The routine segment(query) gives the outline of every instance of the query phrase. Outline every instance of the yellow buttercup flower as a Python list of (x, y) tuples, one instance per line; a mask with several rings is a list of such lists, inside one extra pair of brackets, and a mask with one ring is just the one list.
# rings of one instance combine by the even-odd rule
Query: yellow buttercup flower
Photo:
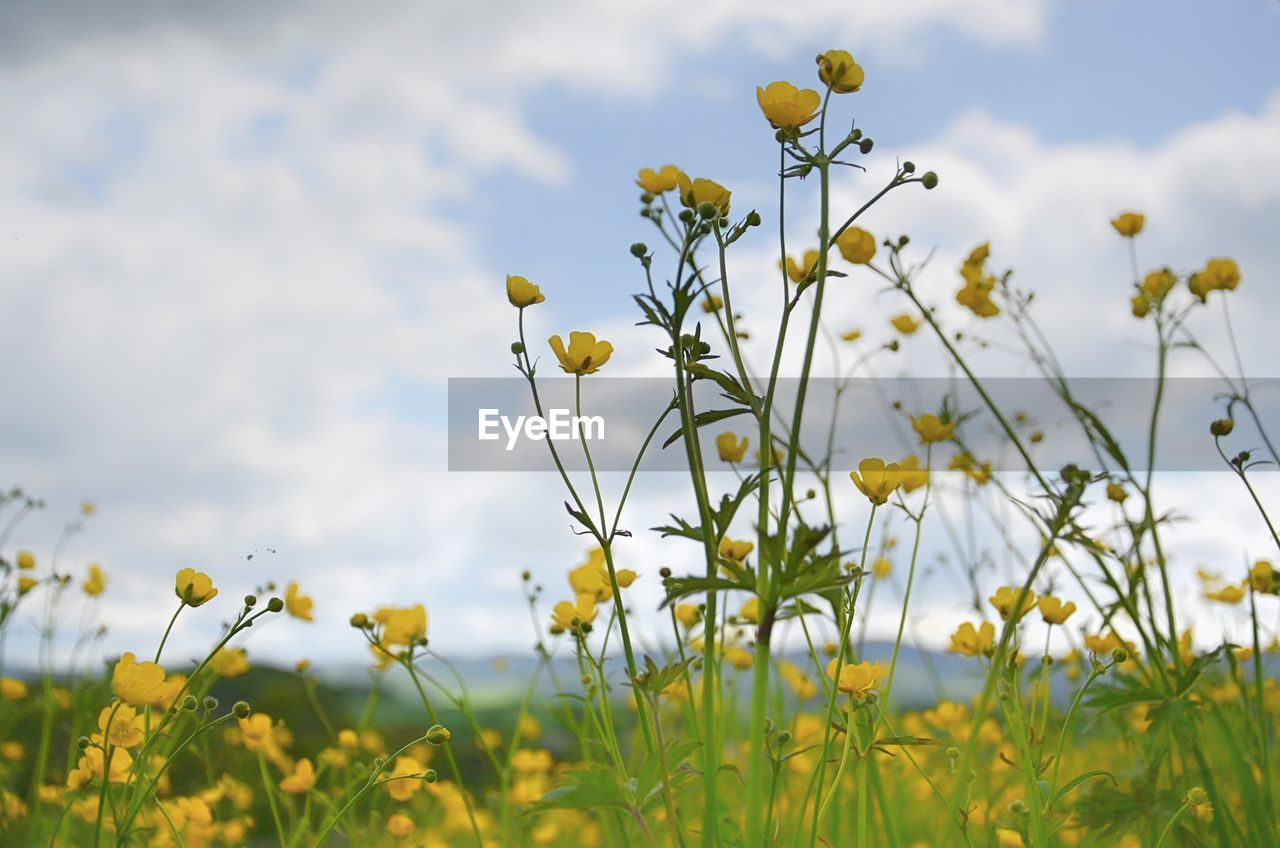
[(1171, 270), (1166, 268), (1150, 272), (1144, 279), (1140, 287), (1142, 294), (1153, 300), (1160, 300), (1170, 292), (1176, 284), (1177, 279)]
[(595, 619), (597, 612), (595, 595), (584, 593), (578, 595), (576, 602), (562, 601), (556, 604), (552, 612), (552, 620), (551, 633), (558, 634), (574, 628), (579, 624), (589, 624)]
[(1122, 484), (1113, 482), (1106, 485), (1106, 497), (1110, 500), (1116, 503), (1122, 503), (1128, 498), (1128, 493)]
[(21, 700), (27, 696), (28, 692), (28, 686), (24, 681), (14, 678), (5, 677), (0, 679), (0, 697), (6, 700), (13, 701)]
[(1143, 214), (1134, 212), (1124, 212), (1110, 222), (1113, 227), (1122, 237), (1132, 238), (1141, 233), (1146, 219)]
[(652, 194), (661, 194), (677, 188), (680, 171), (675, 165), (667, 164), (658, 169), (641, 168), (636, 183), (646, 192)]
[(16, 561), (17, 567), (21, 570), (33, 570), (36, 566), (37, 562), (36, 558), (30, 551), (24, 550), (20, 550), (16, 556)]
[(506, 275), (506, 289), (509, 302), (514, 306), (521, 308), (544, 302), (545, 298), (538, 286), (530, 282), (522, 276), (516, 275)]
[(1259, 560), (1251, 567), (1249, 580), (1255, 592), (1267, 594), (1280, 594), (1280, 572), (1276, 571), (1271, 562), (1264, 560)]
[(386, 828), (388, 835), (395, 839), (405, 839), (412, 835), (415, 825), (413, 820), (409, 817), (401, 813), (395, 813), (390, 816), (387, 821)]
[(843, 258), (852, 264), (869, 264), (874, 257), (877, 249), (875, 237), (869, 232), (856, 226), (850, 226), (836, 238), (836, 245)]
[(723, 537), (719, 544), (719, 555), (724, 558), (738, 562), (742, 562), (751, 553), (754, 548), (753, 542), (742, 540), (733, 540), (727, 537)]
[(720, 296), (708, 293), (706, 297), (701, 302), (701, 307), (704, 313), (711, 314), (720, 311), (724, 306), (723, 300)]
[(276, 742), (275, 737), (276, 729), (273, 721), (269, 714), (258, 712), (244, 718), (238, 718), (237, 722), (241, 735), (241, 741), (246, 750), (253, 751), (266, 750), (275, 746)]
[(1192, 275), (1188, 283), (1189, 288), (1202, 302), (1206, 299), (1209, 292), (1216, 290), (1228, 291), (1237, 288), (1241, 277), (1239, 269), (1234, 260), (1227, 258), (1215, 258), (1208, 260), (1204, 269)]
[(903, 313), (891, 319), (891, 324), (901, 333), (905, 335), (909, 335), (915, 332), (920, 326), (920, 322), (915, 319), (908, 313)]
[(739, 646), (733, 646), (725, 649), (723, 656), (725, 660), (739, 670), (746, 670), (751, 668), (753, 664), (753, 656), (751, 652)]
[(91, 564), (88, 568), (88, 574), (85, 580), (82, 584), (82, 588), (85, 594), (92, 597), (100, 595), (105, 591), (106, 580), (105, 575), (99, 565), (95, 564)]
[(32, 590), (39, 582), (37, 579), (24, 576), (18, 578), (18, 588), (19, 596), (23, 596)]
[(798, 700), (804, 701), (814, 697), (818, 693), (817, 684), (806, 675), (802, 669), (795, 664), (779, 658), (777, 665), (779, 676), (785, 681), (795, 694)]
[(553, 336), (549, 339), (549, 343), (558, 360), (563, 371), (570, 374), (585, 375), (596, 373), (609, 359), (613, 351), (612, 345), (606, 341), (597, 341), (593, 333), (576, 331), (569, 334), (569, 344), (567, 348), (559, 335)]
[(1076, 605), (1070, 601), (1063, 603), (1060, 599), (1046, 595), (1039, 598), (1037, 604), (1043, 620), (1049, 624), (1062, 625), (1076, 610)]
[(193, 607), (199, 607), (218, 595), (218, 591), (213, 585), (211, 579), (208, 575), (190, 568), (183, 568), (177, 572), (175, 583), (175, 594), (187, 605)]
[(300, 594), (299, 585), (295, 582), (291, 582), (287, 588), (285, 596), (285, 606), (289, 615), (308, 622), (313, 621), (313, 598)]
[(674, 611), (675, 617), (680, 624), (686, 628), (691, 628), (701, 619), (701, 613), (699, 607), (694, 604), (676, 604)]
[(928, 412), (919, 416), (910, 417), (912, 427), (918, 436), (921, 444), (937, 443), (951, 438), (956, 424), (949, 421), (945, 422), (936, 415)]
[(1011, 617), (1016, 620), (1021, 618), (1028, 612), (1036, 606), (1036, 594), (1029, 589), (1024, 592), (1021, 587), (1002, 586), (989, 599), (990, 603), (994, 606), (1001, 616), (1002, 620), (1008, 621)]
[(759, 599), (756, 597), (752, 597), (745, 602), (740, 608), (738, 612), (738, 618), (742, 621), (754, 624), (758, 624), (760, 620), (760, 610)]
[(373, 615), (373, 619), (382, 625), (381, 642), (383, 646), (408, 646), (426, 637), (427, 619), (425, 608), (421, 603), (412, 607), (400, 608), (379, 608)]
[(858, 91), (864, 82), (865, 76), (864, 70), (847, 51), (832, 49), (818, 56), (819, 79), (836, 93), (849, 93)]
[(990, 622), (983, 622), (977, 629), (969, 621), (961, 624), (951, 636), (950, 643), (950, 651), (971, 657), (987, 654), (994, 647), (995, 631), (994, 625)]
[[(602, 548), (597, 547), (589, 551), (587, 560), (568, 574), (569, 584), (577, 595), (591, 595), (597, 603), (611, 600), (613, 596), (612, 585)], [(639, 575), (630, 569), (615, 569), (615, 576), (620, 588), (628, 588)]]
[[(76, 768), (68, 774), (67, 781), (68, 788), (75, 790), (95, 780), (101, 782), (104, 777), (104, 767), (105, 757), (103, 749), (99, 747), (89, 747), (83, 751)], [(106, 777), (109, 783), (122, 784), (130, 782), (133, 765), (133, 758), (127, 750), (113, 748), (110, 760), (109, 773)]]
[(919, 458), (913, 454), (903, 459), (900, 464), (901, 476), (901, 486), (904, 492), (910, 493), (928, 484), (930, 474), (929, 469), (921, 467)]
[(105, 741), (111, 745), (126, 748), (134, 748), (145, 740), (145, 724), (144, 717), (140, 715), (129, 705), (122, 703), (117, 705), (105, 707), (99, 712), (98, 727)]
[(312, 760), (304, 758), (297, 761), (292, 772), (281, 780), (279, 786), (282, 791), (288, 794), (302, 794), (308, 792), (314, 787), (316, 780), (316, 775)]
[(209, 666), (217, 676), (225, 678), (232, 678), (240, 676), (248, 672), (250, 668), (247, 658), (247, 651), (243, 648), (230, 649), (225, 647), (219, 649), (210, 660)]
[(696, 209), (703, 203), (711, 203), (723, 216), (728, 214), (731, 197), (731, 192), (723, 186), (711, 180), (703, 178), (692, 179), (682, 172), (677, 177), (680, 198), (683, 205), (691, 209)]
[(822, 96), (814, 89), (798, 89), (787, 81), (776, 81), (763, 88), (757, 87), (757, 97), (758, 103), (767, 120), (776, 129), (795, 130), (814, 119), (821, 104)]
[(862, 334), (860, 330), (851, 330), (841, 335), (842, 341), (849, 342), (854, 342), (861, 338)]
[(404, 754), (396, 758), (393, 768), (383, 784), (391, 798), (402, 803), (411, 799), (414, 794), (423, 788), (424, 784), (421, 776), (426, 772), (426, 765), (411, 757)]
[(887, 578), (891, 574), (892, 568), (891, 560), (886, 557), (880, 557), (872, 564), (872, 572), (875, 577), (881, 579)]
[(1202, 823), (1212, 823), (1214, 811), (1206, 790), (1200, 786), (1194, 786), (1187, 792), (1186, 803), (1195, 818)]
[[(848, 694), (852, 700), (860, 702), (865, 699), (867, 695), (878, 687), (887, 670), (883, 663), (864, 661), (856, 664), (847, 663), (840, 667), (837, 687), (839, 691)], [(835, 678), (838, 661), (838, 657), (828, 662), (827, 671), (828, 677)]]
[(1234, 605), (1240, 603), (1244, 597), (1244, 591), (1240, 586), (1234, 585), (1227, 585), (1216, 591), (1205, 593), (1206, 599), (1221, 603)]
[(154, 662), (137, 663), (135, 655), (131, 652), (124, 652), (114, 667), (111, 680), (112, 691), (124, 702), (135, 707), (144, 706), (155, 701), (163, 691), (165, 679), (165, 670)]
[(896, 463), (885, 464), (881, 458), (867, 458), (860, 462), (858, 471), (850, 471), (850, 477), (855, 485), (873, 504), (884, 505), (902, 482), (901, 467)]
[(740, 462), (743, 458), (748, 447), (749, 441), (744, 435), (739, 442), (736, 434), (726, 431), (718, 436), (716, 440), (717, 450), (721, 461), (733, 463)]
[(795, 258), (788, 256), (783, 264), (788, 278), (795, 283), (799, 283), (804, 280), (816, 269), (820, 256), (818, 250), (806, 250), (802, 259), (799, 263)]

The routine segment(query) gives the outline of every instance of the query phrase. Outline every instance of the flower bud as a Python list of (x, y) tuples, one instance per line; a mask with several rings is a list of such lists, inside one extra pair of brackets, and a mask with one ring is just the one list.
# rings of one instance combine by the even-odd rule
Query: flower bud
[(510, 349), (513, 354), (518, 356), (524, 353), (525, 347), (520, 341), (516, 341), (511, 343)]
[(197, 698), (193, 695), (189, 694), (184, 697), (181, 705), (181, 709), (187, 711), (193, 711), (197, 709), (199, 703)]
[(1233, 430), (1234, 426), (1234, 421), (1229, 418), (1214, 420), (1210, 425), (1210, 431), (1213, 436), (1218, 437), (1228, 436)]
[(219, 704), (218, 700), (212, 696), (206, 696), (201, 703), (206, 711), (213, 711), (217, 709)]
[(708, 201), (704, 201), (698, 205), (697, 210), (699, 216), (705, 219), (711, 219), (717, 216), (718, 211), (716, 205)]
[(433, 746), (439, 746), (444, 744), (450, 740), (452, 735), (450, 730), (442, 725), (436, 724), (429, 729), (426, 735), (426, 741)]
[(761, 216), (755, 210), (751, 210), (746, 217), (745, 222), (748, 227), (753, 227), (760, 226), (762, 222)]
[(76, 742), (77, 748), (80, 750), (85, 750), (90, 746), (91, 740), (86, 736), (79, 736)]
[(672, 573), (670, 568), (665, 566), (660, 569), (659, 573), (661, 578), (665, 580), (671, 577)]
[(912, 161), (908, 160), (902, 164), (902, 171), (907, 174), (914, 173), (915, 169), (915, 165)]
[(351, 616), (350, 621), (351, 626), (358, 629), (362, 629), (368, 626), (368, 617), (363, 613), (356, 613)]
[(1112, 651), (1111, 656), (1113, 661), (1118, 664), (1122, 664), (1128, 660), (1129, 655), (1127, 650), (1123, 648), (1117, 648)]
[(256, 605), (257, 600), (256, 596), (251, 594), (244, 597), (244, 604), (246, 608), (251, 609)]
[(429, 784), (433, 784), (437, 782), (438, 778), (437, 772), (433, 769), (427, 769), (423, 775), (423, 780)]
[(687, 209), (682, 209), (678, 214), (678, 219), (685, 223), (688, 223), (692, 221), (694, 216), (693, 210)]
[(528, 582), (531, 578), (531, 572), (528, 570), (523, 570), (521, 576), (522, 582)]
[(278, 597), (272, 597), (268, 604), (268, 610), (273, 613), (277, 613), (283, 610), (284, 606), (283, 600)]
[(242, 700), (237, 702), (233, 705), (232, 712), (238, 718), (247, 718), (251, 712), (251, 708), (248, 702)]
[(631, 245), (630, 251), (633, 256), (637, 258), (643, 258), (648, 251), (647, 246), (643, 243), (638, 242)]
[(782, 729), (777, 735), (777, 741), (779, 745), (786, 745), (793, 739), (791, 732)]
[(921, 183), (926, 190), (933, 190), (938, 184), (939, 179), (937, 173), (930, 171), (924, 174), (921, 179)]
[(865, 137), (859, 143), (859, 148), (862, 154), (867, 154), (873, 149), (874, 141), (869, 137)]

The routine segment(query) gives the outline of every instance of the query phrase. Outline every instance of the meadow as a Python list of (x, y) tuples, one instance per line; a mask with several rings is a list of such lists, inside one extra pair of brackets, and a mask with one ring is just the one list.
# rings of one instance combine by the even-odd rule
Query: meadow
[[(1174, 592), (1156, 450), (1170, 430), (1203, 441), (1257, 509), (1251, 520), (1280, 547), (1257, 477), (1277, 456), (1243, 362), (1197, 342), (1197, 322), (1230, 320), (1230, 300), (1248, 295), (1238, 264), (1206, 247), (1202, 266), (1174, 270), (1139, 254), (1145, 215), (1118, 209), (1111, 225), (1133, 260), (1114, 275), (1135, 324), (1149, 338), (1155, 400), (1145, 415), (1145, 455), (1132, 457), (1101, 410), (1081, 401), (1041, 330), (1033, 296), (978, 243), (958, 268), (937, 270), (907, 234), (869, 232), (865, 216), (889, 193), (914, 192), (923, 217), (942, 175), (905, 160), (855, 208), (835, 208), (832, 173), (883, 153), (846, 115), (867, 79), (849, 52), (824, 52), (799, 86), (780, 80), (757, 89), (762, 131), (777, 137), (777, 208), (737, 209), (729, 188), (671, 165), (640, 169), (633, 312), (652, 335), (671, 382), (671, 401), (651, 425), (620, 492), (605, 491), (586, 440), (545, 444), (564, 487), (565, 509), (590, 552), (553, 586), (523, 581), (535, 651), (522, 698), (497, 712), (477, 706), (464, 675), (428, 639), (431, 601), (350, 611), (351, 639), (368, 644), (372, 685), (345, 692), (316, 679), (305, 658), (292, 670), (251, 669), (242, 638), (263, 619), (314, 617), (305, 585), (230, 586), (192, 566), (140, 603), (172, 605), (170, 628), (107, 663), (54, 667), (51, 647), (67, 629), (87, 655), (96, 634), (63, 612), (110, 589), (102, 569), (65, 567), (57, 539), (48, 552), (13, 548), (9, 537), (42, 502), (17, 487), (0, 499), (0, 641), (21, 621), (35, 622), (41, 637), (37, 656), (4, 655), (0, 675), (0, 843), (17, 846), (709, 846), (1280, 846), (1277, 758), (1280, 572), (1265, 558), (1201, 574), (1203, 593), (1248, 637), (1206, 648), (1195, 640), (1188, 599)], [(975, 697), (907, 707), (896, 689), (925, 538), (943, 534), (934, 504), (944, 489), (986, 511), (994, 502), (1038, 539), (1006, 536), (1020, 579), (1002, 584), (973, 569), (973, 614), (944, 640), (979, 682)], [(816, 358), (831, 344), (862, 362), (909, 336), (929, 337), (978, 399), (979, 407), (890, 408), (915, 446), (908, 455), (846, 457), (827, 443), (802, 442)], [(630, 493), (644, 456), (663, 445), (682, 454), (694, 510), (652, 530), (668, 545), (698, 551), (699, 569), (681, 574), (614, 561)], [(583, 385), (608, 375), (613, 345), (588, 331), (526, 339), (526, 311), (556, 308), (537, 282), (513, 274), (505, 281), (512, 323), (494, 329), (491, 344), (507, 346), (539, 414), (548, 370)], [(972, 339), (1003, 325), (1089, 449), (1076, 463), (1044, 468), (1042, 429), (997, 401), (971, 363)], [(775, 314), (750, 314), (751, 333), (769, 338), (775, 353), (759, 372), (747, 363), (727, 256), (746, 237), (777, 240)], [(1204, 357), (1221, 377), (1213, 420), (1169, 420), (1161, 401), (1174, 353)], [(220, 595), (243, 596), (236, 615), (199, 663), (189, 666), (164, 653), (172, 625)], [(822, 306), (852, 276), (884, 290), (884, 314), (865, 316), (896, 334), (879, 349), (856, 331), (832, 333)], [(873, 603), (896, 619), (896, 637), (882, 659), (866, 656), (864, 622)], [(659, 610), (629, 607), (628, 590), (638, 578), (662, 582), (666, 599)], [(647, 654), (632, 636), (637, 619), (657, 622), (667, 635), (664, 650)], [(970, 324), (954, 327), (932, 306), (940, 276)], [(979, 426), (992, 426), (1007, 460), (997, 466), (976, 447)], [(388, 681), (408, 682), (416, 704), (390, 710), (381, 693)], [(813, 238), (792, 246), (787, 216), (817, 218)]]

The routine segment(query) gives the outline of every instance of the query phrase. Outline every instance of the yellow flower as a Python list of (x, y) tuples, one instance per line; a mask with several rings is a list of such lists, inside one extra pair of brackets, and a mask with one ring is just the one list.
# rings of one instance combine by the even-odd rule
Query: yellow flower
[(937, 443), (951, 438), (956, 422), (945, 422), (935, 415), (928, 413), (918, 416), (912, 416), (910, 420), (913, 429), (919, 437), (921, 444)]
[(776, 129), (795, 130), (812, 120), (815, 116), (823, 98), (815, 89), (798, 89), (787, 81), (776, 81), (763, 88), (757, 87), (757, 98), (760, 108), (771, 125)]
[(122, 704), (105, 707), (101, 710), (98, 720), (98, 727), (107, 743), (111, 745), (126, 748), (132, 748), (142, 743), (145, 738), (145, 720), (130, 705)]
[(814, 697), (817, 693), (817, 685), (796, 665), (786, 660), (779, 659), (777, 663), (779, 675), (789, 686), (799, 700), (804, 701)]
[(408, 646), (426, 637), (427, 628), (427, 616), (422, 603), (412, 607), (400, 608), (381, 608), (375, 611), (373, 617), (375, 621), (382, 625), (381, 642), (384, 646)]
[(425, 766), (412, 757), (401, 755), (396, 758), (393, 769), (384, 783), (388, 793), (394, 800), (402, 803), (410, 800), (415, 793), (422, 789), (424, 784), (420, 775), (424, 774), (426, 770)]
[(90, 501), (84, 501), (81, 505), (81, 513), (86, 516), (93, 515), (96, 511), (96, 505)]
[(891, 324), (901, 333), (905, 335), (909, 335), (915, 332), (920, 326), (920, 322), (915, 319), (908, 313), (903, 313), (891, 319)]
[(188, 678), (185, 674), (177, 673), (168, 676), (165, 681), (152, 705), (161, 709), (168, 709), (174, 702), (179, 694), (184, 688)]
[(11, 762), (19, 762), (24, 759), (26, 755), (26, 751), (25, 747), (22, 743), (14, 741), (8, 741), (0, 744), (0, 757)]
[(6, 700), (13, 701), (21, 700), (27, 696), (28, 692), (28, 686), (24, 681), (14, 678), (6, 677), (0, 679), (0, 696)]
[(848, 342), (855, 342), (860, 338), (862, 334), (860, 330), (851, 330), (841, 335), (842, 340)]
[(709, 314), (720, 311), (724, 305), (723, 300), (720, 296), (708, 293), (701, 303), (703, 312)]
[(902, 482), (902, 471), (897, 463), (885, 464), (881, 458), (867, 458), (860, 462), (858, 471), (850, 471), (850, 478), (856, 486), (873, 504), (884, 505)]
[(691, 604), (677, 604), (674, 611), (677, 621), (686, 628), (691, 628), (701, 619), (701, 614), (697, 605)]
[(789, 279), (796, 284), (805, 280), (816, 269), (820, 256), (818, 250), (806, 250), (802, 259), (799, 263), (794, 257), (787, 256), (783, 265)]
[(576, 602), (562, 601), (556, 604), (553, 610), (551, 632), (557, 634), (564, 632), (582, 624), (590, 624), (595, 618), (597, 613), (595, 596), (583, 593), (578, 595)]
[[(880, 681), (887, 671), (884, 665), (878, 662), (864, 661), (856, 664), (846, 663), (839, 670), (838, 690), (849, 695), (852, 700), (860, 702), (880, 685)], [(827, 677), (835, 678), (839, 658), (834, 658), (827, 664)]]
[[(588, 559), (578, 567), (570, 571), (568, 575), (570, 585), (576, 594), (592, 595), (596, 602), (603, 602), (613, 599), (612, 585), (606, 563), (603, 549), (597, 547), (588, 552)], [(629, 587), (639, 575), (629, 569), (616, 569), (615, 574), (620, 588)]]
[(1215, 290), (1233, 290), (1238, 286), (1240, 279), (1240, 272), (1236, 263), (1228, 258), (1215, 258), (1209, 260), (1203, 270), (1192, 275), (1188, 283), (1190, 289), (1202, 302), (1206, 299), (1209, 292)]
[(982, 655), (990, 651), (994, 647), (995, 631), (994, 625), (990, 622), (983, 622), (977, 629), (969, 621), (961, 624), (951, 636), (950, 651), (971, 657)]
[(738, 618), (746, 623), (758, 624), (760, 620), (760, 612), (759, 601), (757, 597), (750, 597), (741, 607), (738, 613)]
[(1106, 495), (1108, 499), (1116, 503), (1122, 503), (1129, 496), (1122, 484), (1112, 482), (1107, 484), (1106, 489)]
[[(104, 752), (102, 748), (90, 746), (83, 751), (76, 768), (68, 774), (67, 786), (74, 791), (94, 780), (102, 781), (104, 774)], [(113, 749), (111, 754), (108, 779), (110, 783), (122, 784), (129, 783), (134, 760), (127, 750)]]
[(23, 596), (32, 590), (39, 582), (37, 579), (24, 576), (18, 578), (18, 588), (19, 596)]
[(91, 564), (88, 568), (88, 574), (85, 581), (82, 584), (82, 588), (86, 595), (91, 596), (97, 596), (103, 593), (105, 589), (106, 578), (100, 566), (96, 564)]
[(341, 748), (349, 750), (355, 750), (358, 746), (359, 742), (359, 738), (355, 730), (348, 728), (344, 728), (338, 732), (338, 743)]
[(597, 372), (609, 359), (613, 351), (612, 345), (606, 341), (597, 341), (593, 333), (576, 331), (569, 334), (570, 343), (567, 349), (559, 335), (550, 337), (549, 343), (558, 360), (563, 371), (570, 374), (585, 375)]
[(1151, 300), (1159, 300), (1166, 296), (1176, 283), (1176, 277), (1168, 268), (1150, 272), (1144, 279), (1140, 287), (1141, 293)]
[(1276, 579), (1279, 576), (1270, 562), (1265, 560), (1258, 560), (1250, 570), (1250, 581), (1255, 592), (1270, 594), (1280, 594), (1280, 580)]
[(646, 192), (652, 194), (661, 194), (676, 188), (680, 171), (675, 165), (667, 164), (656, 170), (649, 168), (641, 168), (636, 183)]
[(111, 683), (112, 691), (127, 704), (137, 707), (146, 705), (156, 700), (163, 690), (165, 679), (165, 670), (154, 662), (137, 663), (135, 655), (131, 652), (124, 652), (113, 669)]
[(537, 285), (530, 282), (522, 276), (516, 275), (506, 275), (506, 289), (509, 302), (514, 306), (522, 309), (535, 304), (544, 302), (545, 298)]
[(818, 57), (819, 79), (836, 93), (848, 93), (858, 91), (863, 84), (865, 76), (864, 71), (847, 51), (834, 49), (827, 51)]
[(752, 667), (753, 663), (753, 656), (751, 652), (739, 646), (732, 646), (724, 650), (724, 659), (739, 670), (746, 670)]
[(996, 828), (997, 844), (998, 848), (1025, 848), (1025, 843), (1020, 833), (1013, 829), (1005, 827), (1000, 827)]
[(727, 537), (723, 537), (719, 544), (719, 555), (723, 558), (738, 562), (742, 562), (751, 553), (754, 548), (753, 542), (742, 540), (733, 540)]
[(1008, 621), (1011, 617), (1016, 620), (1021, 618), (1028, 612), (1036, 606), (1036, 594), (1028, 589), (1024, 592), (1022, 587), (1001, 586), (989, 600), (1001, 616), (1002, 620)]
[(904, 458), (900, 464), (902, 479), (901, 485), (904, 492), (910, 493), (928, 484), (930, 471), (920, 466), (919, 458), (914, 454)]
[(33, 570), (36, 566), (37, 562), (35, 556), (30, 552), (26, 550), (20, 550), (16, 556), (17, 567), (21, 570)]
[(296, 582), (291, 582), (287, 588), (285, 598), (286, 611), (292, 616), (305, 621), (313, 621), (312, 611), (313, 607), (313, 598), (300, 594), (299, 587)]
[(390, 816), (387, 821), (386, 828), (388, 835), (395, 839), (404, 839), (409, 837), (413, 833), (415, 825), (411, 818), (401, 813), (395, 813)]
[(1145, 218), (1143, 214), (1134, 212), (1126, 212), (1111, 220), (1111, 224), (1122, 237), (1132, 238), (1141, 233), (1144, 226)]
[(244, 674), (249, 671), (250, 667), (248, 662), (246, 649), (242, 648), (229, 649), (221, 647), (210, 660), (209, 666), (218, 676), (226, 678), (233, 678)]
[(281, 791), (290, 794), (302, 794), (308, 792), (314, 787), (316, 780), (316, 775), (312, 760), (304, 758), (295, 763), (293, 772), (283, 778), (279, 784)]
[(874, 235), (856, 226), (850, 226), (836, 238), (836, 245), (843, 258), (852, 264), (869, 264), (874, 257), (877, 247)]
[(678, 174), (679, 193), (682, 204), (688, 208), (696, 210), (702, 203), (709, 203), (716, 207), (721, 215), (727, 215), (730, 206), (731, 192), (727, 189), (714, 181), (703, 178), (690, 179), (687, 175), (682, 172)]
[(1202, 823), (1211, 823), (1213, 819), (1213, 808), (1206, 790), (1200, 786), (1194, 786), (1187, 793), (1186, 802), (1194, 817)]
[(726, 431), (718, 436), (716, 440), (717, 450), (721, 461), (733, 463), (740, 462), (743, 458), (748, 447), (749, 441), (747, 437), (743, 436), (740, 443), (735, 433)]
[(1074, 602), (1069, 601), (1064, 604), (1060, 599), (1046, 595), (1039, 598), (1037, 604), (1043, 620), (1047, 623), (1061, 625), (1077, 610)]
[(891, 574), (892, 568), (892, 562), (886, 557), (880, 557), (873, 563), (872, 572), (875, 577), (881, 579), (886, 578)]
[(275, 744), (275, 727), (272, 719), (267, 713), (254, 713), (248, 717), (236, 719), (241, 733), (241, 741), (246, 750), (253, 751), (271, 749)]
[(191, 607), (199, 607), (216, 596), (219, 592), (213, 585), (210, 577), (202, 572), (198, 572), (191, 568), (184, 568), (177, 572), (175, 583), (175, 592), (178, 597)]
[(1234, 605), (1240, 603), (1244, 597), (1244, 591), (1240, 586), (1232, 585), (1227, 585), (1216, 591), (1212, 592), (1205, 592), (1206, 599), (1221, 603)]

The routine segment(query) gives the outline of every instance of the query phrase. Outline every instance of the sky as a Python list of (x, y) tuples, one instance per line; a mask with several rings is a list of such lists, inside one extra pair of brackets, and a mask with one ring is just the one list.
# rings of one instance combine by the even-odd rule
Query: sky
[[(1211, 255), (1236, 257), (1244, 274), (1232, 318), (1252, 377), (1277, 377), (1271, 332), (1280, 202), (1280, 4), (1270, 0), (1123, 2), (1119, 0), (908, 0), (904, 2), (487, 2), (463, 4), (387, 2), (369, 9), (343, 3), (0, 3), (0, 109), (10, 118), (0, 140), (0, 341), (7, 408), (0, 421), (0, 485), (19, 485), (48, 502), (9, 541), (49, 561), (60, 530), (86, 498), (100, 509), (65, 547), (60, 565), (74, 574), (99, 561), (109, 575), (108, 592), (84, 611), (110, 625), (99, 652), (149, 651), (172, 611), (172, 573), (185, 565), (209, 571), (223, 595), (180, 619), (171, 639), (176, 656), (195, 656), (256, 585), (296, 581), (316, 600), (315, 622), (279, 621), (251, 638), (250, 657), (269, 662), (360, 660), (365, 649), (345, 624), (351, 612), (414, 599), (427, 605), (435, 648), (462, 657), (523, 650), (532, 642), (518, 576), (528, 569), (556, 601), (586, 548), (564, 521), (558, 481), (547, 475), (448, 473), (445, 386), (450, 377), (509, 376), (514, 317), (502, 291), (508, 272), (540, 283), (548, 300), (529, 313), (530, 338), (589, 328), (615, 342), (614, 376), (663, 374), (650, 332), (636, 327), (629, 295), (643, 284), (627, 246), (655, 237), (638, 215), (636, 169), (670, 162), (733, 188), (735, 210), (759, 208), (767, 223), (730, 256), (747, 319), (761, 329), (772, 312), (776, 144), (755, 103), (755, 87), (780, 78), (813, 85), (813, 56), (831, 46), (850, 50), (867, 71), (865, 89), (838, 104), (876, 143), (863, 174), (849, 169), (834, 185), (836, 207), (854, 208), (906, 158), (941, 174), (937, 191), (897, 191), (865, 220), (877, 236), (905, 233), (935, 257), (923, 286), (947, 314), (959, 258), (989, 238), (994, 262), (1037, 291), (1040, 317), (1072, 376), (1147, 375), (1151, 366), (1143, 327), (1128, 314), (1128, 252), (1107, 221), (1130, 207), (1148, 213), (1139, 261), (1191, 271)], [(1229, 475), (1168, 475), (1167, 499), (1199, 517), (1177, 526), (1179, 586), (1192, 587), (1194, 568), (1233, 569), (1271, 544)], [(885, 340), (899, 304), (856, 275), (824, 309), (831, 327)], [(698, 556), (639, 531), (618, 554), (641, 573), (632, 604), (647, 612), (659, 601), (657, 568), (695, 569)], [(937, 553), (918, 599), (920, 638), (936, 645), (967, 612)], [(690, 502), (675, 480), (659, 475), (636, 488), (627, 524), (646, 529)], [(913, 339), (893, 369), (938, 370), (926, 342)], [(813, 205), (790, 212), (792, 244), (813, 236)], [(1206, 313), (1196, 330), (1214, 350), (1224, 344), (1220, 315)], [(34, 619), (15, 626), (10, 658), (33, 645)], [(984, 374), (1019, 374), (1021, 366), (994, 355), (979, 360)], [(862, 521), (863, 504), (841, 494), (849, 526)], [(1212, 639), (1219, 614), (1191, 600)], [(1176, 373), (1205, 373), (1192, 357), (1181, 357)], [(871, 632), (888, 633), (892, 619), (876, 616)]]

